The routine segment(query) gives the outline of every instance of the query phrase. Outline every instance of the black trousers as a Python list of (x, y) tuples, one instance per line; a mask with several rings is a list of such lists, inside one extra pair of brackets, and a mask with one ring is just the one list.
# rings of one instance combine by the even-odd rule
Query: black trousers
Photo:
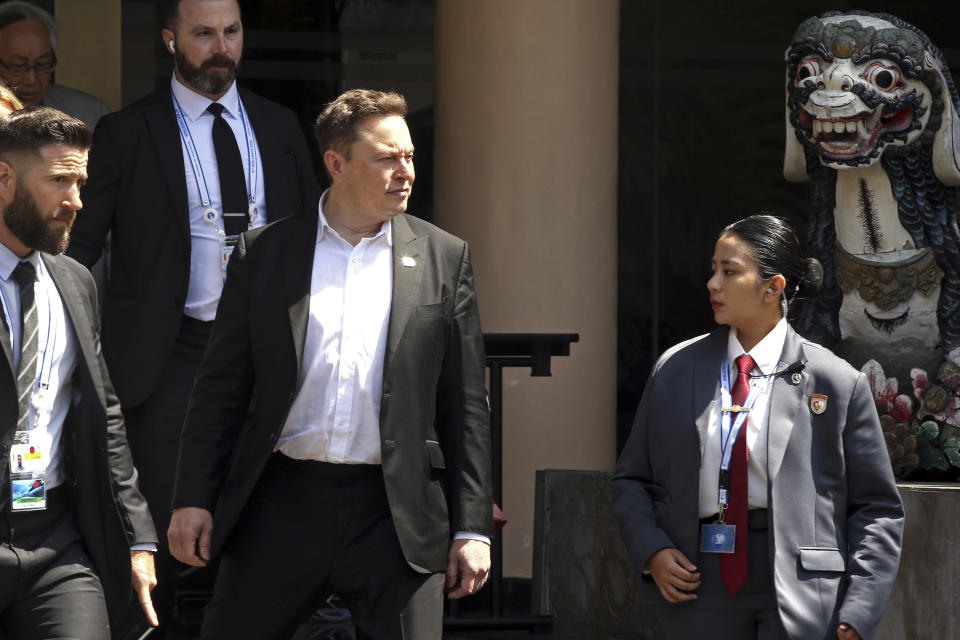
[[(139, 488), (147, 500), (159, 539), (158, 551), (155, 557), (158, 583), (151, 594), (162, 628), (150, 636), (152, 640), (160, 640), (164, 635), (172, 616), (178, 574), (187, 567), (170, 556), (166, 535), (169, 521), (180, 434), (193, 384), (208, 340), (212, 322), (203, 322), (184, 316), (179, 334), (152, 395), (141, 405), (123, 408), (128, 440), (134, 462), (139, 474)], [(117, 639), (137, 638), (146, 627), (146, 620), (135, 598), (115, 635)]]
[(749, 536), (748, 577), (746, 584), (735, 594), (729, 594), (721, 579), (721, 554), (700, 554), (698, 559), (691, 559), (701, 571), (701, 585), (697, 591), (698, 599), (674, 604), (664, 602), (662, 607), (665, 638), (683, 638), (687, 640), (788, 640), (778, 614), (768, 543), (768, 533), (766, 529), (766, 511), (759, 513), (751, 512)]
[(110, 626), (101, 583), (86, 552), (75, 522), (74, 513), (67, 489), (58, 487), (47, 492), (48, 508), (43, 511), (0, 514), (0, 636), (5, 640), (43, 640), (67, 638), (78, 640), (107, 640), (110, 636)]
[(364, 465), (340, 465), (296, 461), (274, 453), (223, 551), (213, 599), (205, 611), (202, 634), (204, 640), (278, 640), (289, 638), (306, 616), (333, 592), (340, 596), (350, 609), (359, 639), (392, 640), (439, 640), (441, 636), (443, 574), (419, 574), (405, 561), (391, 517), (380, 467)]

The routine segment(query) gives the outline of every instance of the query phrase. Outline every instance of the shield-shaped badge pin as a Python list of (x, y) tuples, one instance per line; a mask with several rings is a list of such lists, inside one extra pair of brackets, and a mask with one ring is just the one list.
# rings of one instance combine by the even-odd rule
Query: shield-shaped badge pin
[(820, 394), (812, 394), (810, 398), (810, 407), (812, 412), (818, 415), (824, 413), (827, 407), (828, 399), (826, 395)]

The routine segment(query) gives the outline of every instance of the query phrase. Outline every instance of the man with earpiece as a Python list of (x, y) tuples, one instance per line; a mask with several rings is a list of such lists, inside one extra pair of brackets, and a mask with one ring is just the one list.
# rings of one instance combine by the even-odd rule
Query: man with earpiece
[[(172, 79), (140, 101), (100, 120), (89, 162), (89, 179), (82, 193), (84, 208), (75, 225), (68, 254), (89, 267), (99, 258), (107, 232), (112, 232), (112, 261), (103, 314), (103, 350), (125, 415), (132, 454), (158, 530), (166, 532), (181, 428), (192, 383), (207, 342), (226, 274), (226, 266), (239, 233), (314, 206), (319, 196), (308, 148), (293, 112), (237, 86), (235, 79), (243, 48), (243, 25), (236, 0), (174, 0), (161, 3), (162, 42), (175, 61)], [(178, 569), (163, 541), (158, 552), (158, 586), (153, 594), (161, 624), (168, 623)]]

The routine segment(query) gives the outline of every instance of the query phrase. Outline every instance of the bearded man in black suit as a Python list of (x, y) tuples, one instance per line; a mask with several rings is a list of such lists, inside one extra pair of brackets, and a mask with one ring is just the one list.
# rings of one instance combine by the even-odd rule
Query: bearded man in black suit
[(84, 123), (58, 111), (43, 107), (14, 112), (0, 120), (0, 300), (3, 308), (0, 335), (4, 365), (0, 367), (0, 409), (3, 427), (0, 463), (4, 477), (0, 491), (0, 634), (11, 639), (77, 638), (83, 640), (105, 640), (110, 637), (110, 620), (117, 620), (130, 602), (132, 584), (149, 623), (157, 624), (149, 592), (155, 583), (153, 559), (157, 538), (144, 498), (137, 489), (137, 476), (127, 444), (122, 415), (100, 352), (97, 296), (90, 272), (62, 254), (80, 204), (79, 192), (86, 173), (90, 134)]
[[(167, 530), (179, 433), (193, 380), (203, 354), (222, 289), (228, 257), (240, 232), (283, 218), (315, 201), (316, 185), (306, 144), (293, 112), (236, 86), (235, 78), (243, 47), (243, 26), (236, 0), (178, 0), (163, 3), (163, 46), (175, 59), (172, 81), (140, 101), (101, 120), (95, 132), (87, 185), (83, 189), (84, 211), (75, 228), (68, 254), (89, 267), (100, 257), (107, 233), (112, 231), (111, 266), (104, 301), (104, 353), (122, 403), (134, 459), (141, 473), (141, 485), (159, 530)], [(154, 596), (163, 621), (171, 612), (177, 569), (163, 544), (158, 555), (159, 586)]]

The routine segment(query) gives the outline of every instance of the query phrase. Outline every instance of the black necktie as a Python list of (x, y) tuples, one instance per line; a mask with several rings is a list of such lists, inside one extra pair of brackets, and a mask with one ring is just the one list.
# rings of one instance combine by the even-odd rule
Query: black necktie
[(215, 118), (212, 130), (212, 137), (217, 161), (222, 203), (225, 235), (235, 235), (247, 230), (249, 220), (247, 192), (241, 154), (233, 131), (222, 115), (224, 108), (221, 104), (214, 102), (209, 105), (207, 109)]
[(36, 275), (34, 266), (29, 262), (21, 261), (14, 270), (13, 276), (19, 286), (21, 311), (21, 349), (20, 362), (17, 380), (17, 388), (19, 401), (18, 412), (17, 431), (26, 431), (28, 427), (28, 417), (31, 397), (36, 376), (36, 367), (38, 356), (38, 330), (34, 286)]

